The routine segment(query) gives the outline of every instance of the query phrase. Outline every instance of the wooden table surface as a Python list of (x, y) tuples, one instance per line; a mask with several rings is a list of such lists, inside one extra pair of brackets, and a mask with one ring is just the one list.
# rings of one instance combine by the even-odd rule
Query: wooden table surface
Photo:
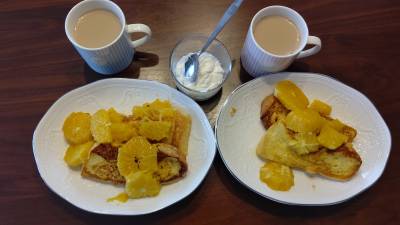
[[(195, 192), (182, 201), (162, 211), (149, 215), (134, 217), (103, 216), (85, 212), (68, 203), (49, 190), (39, 176), (33, 157), (31, 143), (33, 131), (41, 118), (54, 101), (68, 91), (104, 77), (100, 76), (87, 67), (66, 38), (64, 31), (64, 20), (67, 13), (78, 1), (58, 0), (1, 0), (0, 5), (0, 220), (0, 225), (33, 224), (47, 225), (94, 224), (229, 224), (378, 224), (400, 224), (400, 119), (400, 75), (398, 70), (400, 61), (400, 1), (390, 0), (331, 0), (315, 1), (309, 0), (295, 1), (247, 0), (219, 37), (229, 50), (234, 61), (233, 73), (217, 97), (201, 104), (212, 123), (221, 104), (230, 92), (240, 84), (251, 79), (240, 66), (240, 52), (252, 16), (263, 7), (276, 4), (289, 6), (302, 14), (309, 25), (310, 34), (318, 36), (322, 39), (323, 47), (319, 55), (298, 61), (290, 67), (288, 71), (307, 71), (329, 75), (359, 90), (372, 100), (389, 126), (392, 136), (392, 152), (384, 174), (373, 187), (347, 202), (330, 207), (303, 207), (282, 205), (259, 197), (236, 181), (224, 166), (218, 154), (209, 173)], [(169, 54), (177, 41), (191, 33), (209, 34), (231, 1), (226, 0), (116, 0), (126, 14), (128, 23), (145, 23), (153, 29), (152, 41), (139, 48), (135, 60), (129, 68), (116, 76), (137, 79), (156, 80), (173, 86), (168, 67)]]

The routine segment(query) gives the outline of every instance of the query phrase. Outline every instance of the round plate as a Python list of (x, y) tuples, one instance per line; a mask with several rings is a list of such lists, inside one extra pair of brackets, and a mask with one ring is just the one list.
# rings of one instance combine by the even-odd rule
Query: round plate
[[(218, 116), (215, 129), (218, 148), (226, 167), (240, 182), (251, 190), (267, 198), (281, 203), (297, 205), (330, 205), (342, 202), (356, 195), (371, 186), (381, 175), (388, 159), (391, 147), (391, 138), (389, 130), (383, 119), (374, 106), (365, 96), (356, 90), (327, 76), (308, 73), (277, 73), (255, 79), (237, 88), (227, 99)], [(310, 100), (319, 99), (330, 104), (333, 108), (332, 117), (337, 118), (357, 129), (358, 134), (354, 142), (354, 147), (362, 158), (362, 164), (356, 175), (348, 181), (342, 182), (331, 180), (318, 176), (311, 176), (301, 171), (294, 170), (295, 184), (288, 192), (281, 192), (273, 190), (259, 180), (259, 171), (264, 162), (256, 154), (256, 147), (262, 136), (266, 131), (260, 120), (260, 105), (265, 96), (273, 94), (275, 83), (284, 79), (290, 79), (299, 86)], [(232, 109), (236, 109), (236, 113), (233, 113)]]
[[(181, 200), (195, 190), (205, 177), (212, 163), (216, 150), (215, 138), (211, 127), (202, 109), (193, 100), (167, 85), (152, 81), (114, 78), (98, 81), (71, 91), (63, 96), (55, 102), (40, 121), (33, 135), (33, 152), (40, 175), (49, 188), (57, 194), (72, 204), (84, 210), (102, 214), (125, 215), (135, 215), (146, 214), (157, 211)], [(113, 107), (124, 114), (130, 114), (133, 106), (138, 105), (155, 100), (157, 98), (170, 100), (174, 106), (182, 109), (192, 116), (192, 128), (189, 141), (188, 162), (188, 173), (184, 178), (175, 183), (163, 186), (159, 195), (155, 197), (131, 200), (125, 203), (108, 203), (106, 199), (116, 195), (124, 190), (122, 186), (116, 186), (82, 178), (79, 170), (73, 170), (68, 167), (63, 159), (67, 144), (63, 137), (62, 126), (65, 119), (70, 113), (80, 111), (94, 113), (99, 109)]]

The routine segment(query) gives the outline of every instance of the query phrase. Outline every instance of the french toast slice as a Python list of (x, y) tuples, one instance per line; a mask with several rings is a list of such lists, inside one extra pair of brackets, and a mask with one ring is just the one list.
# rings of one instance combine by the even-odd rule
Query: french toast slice
[(315, 164), (320, 165), (318, 173), (329, 178), (333, 178), (337, 180), (347, 180), (351, 178), (358, 170), (361, 165), (362, 161), (359, 155), (351, 145), (346, 144), (333, 151), (326, 149), (322, 149), (319, 151), (303, 156), (304, 159), (309, 161)]
[(171, 144), (160, 143), (156, 144), (158, 151), (157, 157), (158, 159), (158, 169), (157, 173), (163, 183), (169, 183), (177, 179), (184, 177), (188, 169), (187, 160), (188, 147), (191, 128), (191, 117), (177, 110), (175, 117), (172, 137)]
[(177, 179), (185, 176), (188, 167), (186, 161), (180, 160), (179, 152), (177, 148), (171, 145), (162, 143), (158, 143), (156, 145), (157, 151), (158, 169), (156, 173), (162, 183), (167, 183)]
[[(321, 147), (318, 151), (303, 155), (299, 155), (294, 151), (290, 149), (290, 144), (293, 140), (293, 132), (286, 128), (282, 121), (289, 112), (279, 101), (275, 96), (271, 95), (262, 100), (260, 117), (266, 129), (268, 129), (266, 134), (260, 142), (257, 148), (257, 155), (262, 158), (284, 164), (291, 167), (300, 169), (311, 174), (318, 174), (336, 180), (347, 180), (353, 176), (358, 170), (361, 165), (362, 161), (359, 155), (354, 149), (350, 143), (347, 143), (334, 150), (329, 150)], [(344, 125), (342, 132), (349, 137), (348, 142), (352, 141), (356, 135), (356, 130), (350, 126)], [(327, 119), (333, 120), (329, 116)]]
[(106, 182), (111, 182), (115, 184), (124, 184), (125, 180), (123, 176), (121, 176), (118, 170), (117, 164), (118, 148), (113, 146), (110, 144), (100, 144), (90, 151), (88, 160), (83, 164), (81, 174), (82, 176), (88, 178), (92, 178)]
[(177, 148), (179, 157), (179, 160), (186, 163), (186, 161), (188, 150), (189, 140), (191, 129), (192, 122), (190, 116), (181, 112), (177, 109), (175, 120), (175, 124), (173, 133), (172, 142), (171, 144)]
[(264, 127), (267, 129), (273, 124), (279, 120), (280, 120), (284, 119), (289, 112), (289, 110), (285, 108), (275, 96), (271, 95), (266, 97), (265, 97), (261, 104), (261, 107), (260, 118), (263, 123)]

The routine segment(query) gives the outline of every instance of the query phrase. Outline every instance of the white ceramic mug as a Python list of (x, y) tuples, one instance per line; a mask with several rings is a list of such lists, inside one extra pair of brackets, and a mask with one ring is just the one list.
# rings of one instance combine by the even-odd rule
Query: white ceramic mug
[[(125, 21), (125, 17), (120, 7), (113, 2), (108, 0), (85, 0), (75, 5), (69, 12), (65, 21), (65, 31), (68, 38), (75, 48), (90, 67), (95, 71), (102, 74), (114, 74), (123, 70), (129, 66), (132, 61), (134, 54), (134, 48), (135, 48), (144, 44), (150, 39), (152, 33), (149, 27), (143, 24), (131, 24), (127, 25)], [(102, 47), (96, 48), (87, 48), (77, 43), (74, 39), (72, 33), (78, 19), (84, 14), (89, 11), (95, 10), (96, 9), (102, 9), (110, 11), (119, 18), (122, 28), (117, 38), (110, 43)], [(132, 41), (129, 35), (135, 32), (145, 33), (145, 36), (137, 40)]]
[[(264, 75), (270, 73), (281, 71), (285, 69), (296, 59), (307, 57), (315, 54), (319, 52), (322, 46), (321, 41), (318, 37), (313, 36), (309, 36), (308, 28), (306, 23), (300, 14), (289, 8), (282, 6), (270, 6), (259, 11), (253, 18), (251, 22), (243, 48), (241, 54), (241, 62), (245, 70), (251, 75), (255, 77)], [(265, 50), (255, 41), (253, 29), (260, 20), (267, 16), (282, 16), (292, 21), (297, 27), (299, 31), (301, 40), (299, 47), (294, 53), (282, 56), (273, 54)], [(307, 50), (303, 50), (307, 44), (315, 46)]]

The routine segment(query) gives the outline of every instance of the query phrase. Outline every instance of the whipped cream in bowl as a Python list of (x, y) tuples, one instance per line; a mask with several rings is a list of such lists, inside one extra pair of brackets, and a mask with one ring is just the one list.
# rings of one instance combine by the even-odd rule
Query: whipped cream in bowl
[(206, 41), (208, 37), (202, 36), (190, 36), (178, 42), (178, 43), (172, 52), (170, 59), (170, 66), (171, 74), (179, 90), (196, 100), (200, 101), (208, 99), (215, 95), (222, 88), (223, 84), (229, 76), (231, 72), (231, 59), (229, 53), (220, 41), (216, 40), (211, 44), (207, 51), (201, 54), (199, 58), (199, 68), (197, 80), (194, 82), (187, 81), (184, 75), (185, 63), (191, 53), (198, 51)]
[(201, 91), (205, 91), (216, 88), (223, 81), (224, 77), (224, 71), (218, 59), (214, 56), (207, 52), (205, 52), (199, 56), (199, 66), (198, 77), (196, 82), (190, 82), (186, 79), (184, 75), (185, 69), (185, 63), (187, 59), (191, 54), (191, 53), (181, 57), (176, 66), (175, 70), (176, 78), (186, 87), (196, 90)]

